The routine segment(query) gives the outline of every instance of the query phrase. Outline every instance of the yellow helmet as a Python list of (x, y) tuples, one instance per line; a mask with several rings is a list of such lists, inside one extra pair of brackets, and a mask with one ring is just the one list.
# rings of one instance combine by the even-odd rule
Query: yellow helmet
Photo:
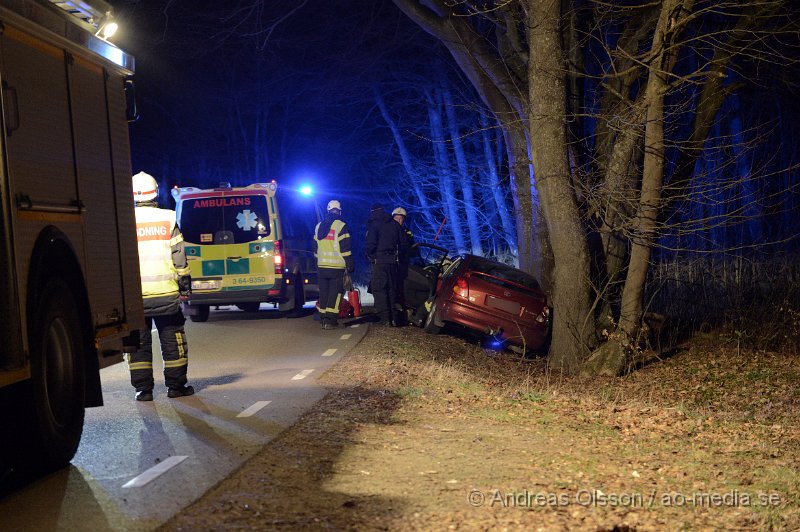
[(341, 212), (341, 205), (339, 201), (337, 200), (331, 200), (327, 205), (327, 210), (330, 211), (334, 209), (340, 210)]

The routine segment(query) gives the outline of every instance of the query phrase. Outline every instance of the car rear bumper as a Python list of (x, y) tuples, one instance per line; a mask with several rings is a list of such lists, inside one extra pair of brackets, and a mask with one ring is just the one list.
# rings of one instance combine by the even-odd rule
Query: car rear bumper
[(450, 300), (445, 302), (441, 307), (439, 318), (443, 321), (455, 323), (478, 332), (492, 334), (503, 340), (515, 345), (524, 346), (528, 349), (536, 349), (544, 345), (547, 340), (549, 323), (539, 324), (514, 319), (510, 316), (497, 313), (489, 312), (483, 308)]

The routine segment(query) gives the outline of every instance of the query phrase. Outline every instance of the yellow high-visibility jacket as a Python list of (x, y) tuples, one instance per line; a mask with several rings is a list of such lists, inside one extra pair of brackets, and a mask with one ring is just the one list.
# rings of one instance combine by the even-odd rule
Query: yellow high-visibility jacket
[[(315, 249), (315, 255), (317, 259), (318, 268), (347, 269), (352, 270), (353, 264), (350, 236), (345, 224), (341, 219), (325, 220), (316, 225), (314, 237)], [(329, 228), (327, 232), (324, 231), (326, 222), (330, 222)]]
[(144, 298), (146, 315), (165, 314), (179, 311), (179, 294), (178, 277), (189, 274), (183, 237), (176, 223), (176, 216), (174, 211), (153, 206), (136, 206), (135, 211), (137, 236), (142, 292)]

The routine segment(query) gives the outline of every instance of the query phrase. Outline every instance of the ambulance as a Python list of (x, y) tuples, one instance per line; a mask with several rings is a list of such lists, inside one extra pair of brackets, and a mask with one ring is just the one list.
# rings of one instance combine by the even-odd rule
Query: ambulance
[[(280, 198), (276, 182), (258, 183), (243, 187), (233, 187), (224, 182), (217, 188), (176, 187), (171, 191), (176, 203), (177, 220), (184, 237), (192, 282), (192, 294), (184, 304), (184, 313), (194, 322), (208, 321), (211, 307), (234, 307), (246, 312), (258, 311), (262, 303), (271, 303), (288, 316), (299, 316), (306, 301), (318, 299), (316, 264), (312, 249), (313, 227), (316, 221), (312, 210), (310, 216), (295, 204), (288, 193), (285, 199)], [(287, 203), (287, 214), (282, 218), (278, 203)]]

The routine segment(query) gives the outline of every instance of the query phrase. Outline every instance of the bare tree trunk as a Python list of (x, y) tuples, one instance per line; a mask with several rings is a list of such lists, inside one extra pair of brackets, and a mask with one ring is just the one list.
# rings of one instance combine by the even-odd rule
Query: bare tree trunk
[(527, 137), (524, 129), (517, 120), (501, 121), (503, 132), (508, 153), (508, 160), (514, 206), (514, 213), (518, 248), (519, 268), (530, 273), (534, 272), (533, 242), (536, 237), (534, 230), (534, 220), (535, 212), (531, 190), (530, 169)]
[(613, 145), (606, 170), (600, 199), (602, 212), (600, 231), (604, 257), (605, 275), (599, 290), (603, 303), (598, 319), (603, 326), (610, 327), (612, 320), (611, 302), (617, 300), (620, 290), (620, 280), (625, 269), (628, 250), (627, 241), (622, 230), (626, 212), (632, 209), (636, 195), (635, 186), (638, 176), (635, 160), (636, 151), (641, 145), (643, 133), (644, 109), (640, 102), (636, 102), (633, 106), (626, 122)]
[(553, 339), (549, 363), (551, 368), (572, 373), (578, 371), (594, 345), (594, 325), (591, 313), (588, 246), (584, 227), (570, 178), (567, 149), (565, 69), (560, 36), (561, 13), (559, 0), (529, 0), (528, 40), (530, 49), (537, 52), (528, 65), (530, 104), (530, 137), (535, 140), (532, 146), (532, 157), (535, 170), (537, 189), (547, 226), (555, 262), (553, 277), (553, 302), (554, 310)]
[(375, 99), (382, 116), (391, 130), (394, 140), (399, 152), (403, 166), (419, 203), (421, 214), (426, 223), (430, 228), (431, 235), (435, 233), (439, 225), (435, 220), (427, 197), (421, 186), (417, 175), (411, 163), (412, 159), (397, 125), (390, 115), (387, 108), (384, 100), (379, 92), (375, 90)]
[(461, 217), (459, 213), (457, 196), (451, 173), (450, 163), (446, 146), (441, 113), (441, 101), (433, 96), (428, 96), (428, 112), (435, 159), (440, 181), (440, 191), (447, 216), (447, 226), (451, 229), (455, 242), (456, 250), (460, 253), (467, 252), (467, 247), (461, 225)]
[[(487, 118), (482, 116), (481, 120), (482, 128), (482, 140), (487, 170), (488, 168), (488, 181), (487, 186), (490, 190), (493, 201), (500, 218), (503, 237), (508, 244), (512, 254), (518, 255), (518, 251), (516, 248), (516, 231), (505, 200), (504, 188), (499, 181), (498, 168), (491, 145), (492, 137)], [(500, 137), (497, 142), (501, 142)]]
[(620, 328), (629, 339), (635, 338), (641, 324), (644, 292), (652, 249), (655, 238), (664, 180), (664, 97), (668, 88), (668, 76), (671, 71), (677, 51), (671, 41), (674, 36), (673, 28), (692, 8), (693, 0), (664, 0), (653, 40), (647, 85), (645, 89), (645, 104), (647, 108), (644, 142), (645, 150), (643, 169), (642, 185), (631, 248), (631, 256), (621, 302)]
[(460, 179), (464, 208), (470, 240), (470, 252), (475, 255), (482, 256), (483, 252), (481, 241), (481, 225), (478, 219), (471, 178), (460, 132), (454, 104), (450, 91), (445, 88), (443, 92), (444, 104), (447, 120), (449, 133)]
[(453, 10), (446, 0), (392, 0), (398, 7), (425, 30), (442, 41), (487, 106), (495, 115), (501, 125), (508, 153), (508, 160), (515, 219), (520, 268), (532, 273), (534, 269), (533, 243), (535, 238), (533, 218), (534, 214), (526, 130), (528, 122), (528, 93), (525, 86), (524, 62), (518, 53), (518, 46), (511, 43), (516, 35), (515, 25), (508, 24), (503, 46), (515, 51), (507, 62), (494, 60), (490, 48), (468, 24), (468, 18), (452, 16)]

